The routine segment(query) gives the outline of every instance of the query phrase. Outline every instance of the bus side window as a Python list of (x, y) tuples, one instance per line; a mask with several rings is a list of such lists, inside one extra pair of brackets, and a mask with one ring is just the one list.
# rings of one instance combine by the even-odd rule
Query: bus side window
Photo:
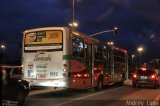
[(85, 42), (85, 59), (88, 59), (89, 55), (88, 57), (88, 46)]
[(95, 50), (95, 58), (100, 60), (104, 60), (105, 56), (105, 52), (103, 50), (103, 46), (100, 44), (94, 46)]
[(73, 49), (72, 47), (73, 56), (78, 57), (84, 57), (84, 43), (82, 39), (76, 37), (72, 37), (72, 45)]
[(95, 58), (95, 59), (99, 59), (99, 56), (98, 49), (97, 45), (94, 45)]
[(102, 56), (103, 60), (107, 60), (107, 50), (106, 46), (103, 45), (102, 48), (104, 49), (102, 50), (103, 52)]

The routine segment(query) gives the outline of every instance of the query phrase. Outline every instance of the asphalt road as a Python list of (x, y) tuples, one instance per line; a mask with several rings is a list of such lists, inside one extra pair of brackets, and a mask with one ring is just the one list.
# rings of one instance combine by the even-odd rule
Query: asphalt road
[(24, 106), (160, 106), (160, 88), (156, 89), (151, 88), (153, 87), (146, 86), (138, 88), (132, 88), (131, 82), (130, 81), (126, 81), (124, 86), (120, 86), (116, 85), (107, 87), (104, 89), (100, 91), (95, 91), (91, 90), (81, 91), (75, 90), (68, 92), (68, 95), (65, 94), (66, 91), (60, 89), (56, 89), (56, 90), (52, 88), (42, 89), (32, 90), (29, 95), (26, 99)]

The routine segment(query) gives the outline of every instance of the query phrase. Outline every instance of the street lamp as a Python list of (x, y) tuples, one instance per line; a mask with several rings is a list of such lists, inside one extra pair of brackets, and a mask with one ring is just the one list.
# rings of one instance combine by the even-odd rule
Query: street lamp
[(5, 50), (6, 46), (3, 44), (2, 43), (1, 47), (3, 50), (3, 66), (5, 63)]
[(118, 32), (118, 27), (116, 25), (114, 28), (110, 30), (106, 30), (96, 33), (90, 35), (88, 35), (92, 37), (99, 34), (110, 32), (114, 32), (116, 35)]
[(75, 0), (72, 0), (72, 21), (73, 22), (69, 23), (69, 26), (73, 27), (71, 28), (73, 29), (77, 27), (78, 27), (79, 23), (78, 25), (78, 22), (75, 21)]
[(132, 66), (133, 64), (133, 60), (135, 56), (133, 53), (131, 57), (132, 57)]
[(2, 43), (1, 48), (5, 49), (5, 44), (4, 46)]
[(144, 50), (142, 49), (144, 48), (140, 47), (137, 49), (140, 55), (140, 67), (141, 65), (141, 52)]
[(132, 71), (134, 71), (134, 61), (135, 55), (133, 54), (131, 55), (132, 61)]
[(115, 25), (114, 30), (115, 35), (119, 34), (118, 33), (118, 27), (116, 26)]
[(73, 28), (79, 27), (77, 26), (79, 25), (78, 22), (77, 22), (73, 21), (75, 22), (69, 23), (69, 27), (70, 26)]
[(114, 45), (114, 42), (111, 41), (111, 42), (106, 43), (109, 45)]
[(75, 12), (75, 0), (72, 0), (72, 9), (73, 7), (72, 12), (72, 16), (73, 14), (72, 20), (72, 24), (74, 21), (75, 16), (74, 18)]

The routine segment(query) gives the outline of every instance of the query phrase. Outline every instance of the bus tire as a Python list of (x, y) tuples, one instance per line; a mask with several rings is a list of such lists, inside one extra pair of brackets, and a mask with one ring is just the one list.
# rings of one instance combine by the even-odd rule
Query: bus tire
[(103, 89), (103, 79), (104, 78), (100, 77), (98, 79), (97, 85), (95, 89), (95, 90), (99, 91), (99, 90)]
[(123, 79), (120, 83), (119, 81), (120, 86), (123, 86), (124, 85), (124, 81)]
[(71, 88), (70, 90), (69, 88), (64, 91), (64, 96), (70, 96), (71, 94), (70, 95), (71, 91)]

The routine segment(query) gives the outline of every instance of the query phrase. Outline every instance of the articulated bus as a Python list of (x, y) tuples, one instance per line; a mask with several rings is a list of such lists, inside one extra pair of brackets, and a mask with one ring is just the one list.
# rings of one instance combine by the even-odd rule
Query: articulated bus
[(96, 39), (85, 35), (79, 32), (70, 29), (66, 27), (47, 27), (45, 28), (40, 28), (28, 30), (24, 31), (23, 44), (22, 60), (23, 68), (23, 79), (24, 79), (30, 82), (31, 87), (43, 86), (50, 87), (75, 88), (73, 89), (86, 89), (91, 88), (102, 89), (103, 86), (113, 84), (119, 81), (122, 85), (125, 78), (128, 66), (127, 59), (127, 51), (123, 49), (118, 48)]

